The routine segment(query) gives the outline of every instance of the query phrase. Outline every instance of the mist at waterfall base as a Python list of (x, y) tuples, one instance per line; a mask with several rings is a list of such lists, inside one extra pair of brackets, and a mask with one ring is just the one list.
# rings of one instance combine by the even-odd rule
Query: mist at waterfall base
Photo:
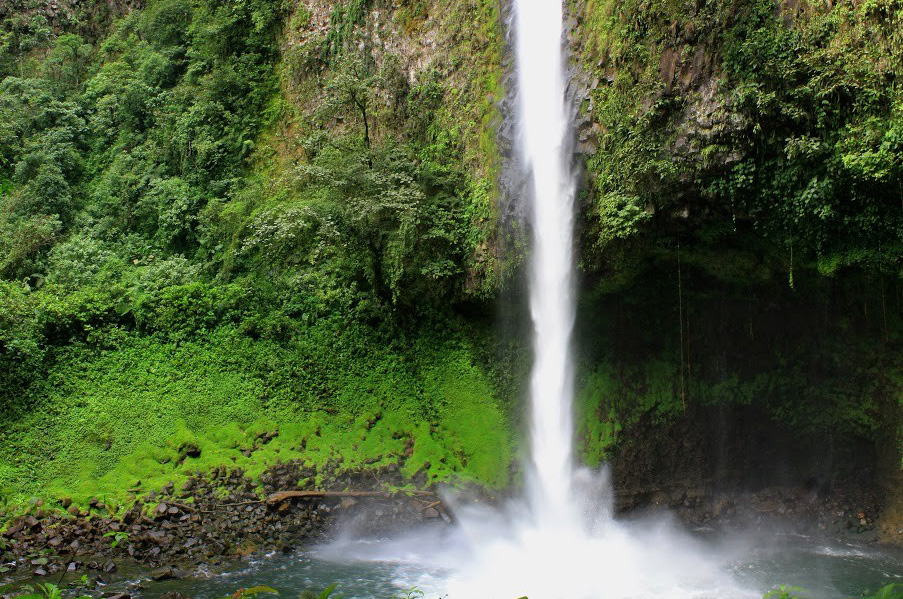
[(612, 491), (606, 476), (574, 467), (573, 455), (571, 335), (575, 319), (573, 237), (575, 179), (572, 169), (572, 131), (565, 91), (561, 0), (515, 0), (512, 33), (516, 58), (518, 90), (518, 157), (528, 174), (525, 194), (530, 204), (531, 255), (529, 304), (533, 328), (533, 365), (530, 381), (530, 458), (525, 468), (525, 496), (497, 509), (449, 499), (458, 519), (452, 530), (424, 532), (377, 544), (349, 541), (322, 550), (324, 558), (397, 564), (401, 583), (419, 587), (429, 597), (446, 596), (452, 599), (688, 599), (742, 599), (762, 597), (762, 590), (731, 571), (737, 557), (727, 544), (706, 545), (666, 518), (626, 522), (612, 518)]
[(528, 500), (514, 500), (499, 508), (450, 499), (458, 519), (453, 528), (433, 527), (388, 540), (371, 541), (349, 538), (318, 550), (318, 558), (334, 561), (391, 564), (398, 568), (393, 577), (400, 588), (417, 586), (431, 599), (446, 596), (452, 599), (597, 599), (760, 599), (763, 591), (735, 576), (735, 565), (749, 549), (733, 541), (710, 543), (683, 530), (680, 525), (665, 515), (627, 521), (613, 520), (610, 484), (605, 475), (582, 470), (575, 475), (572, 495), (576, 502), (556, 526), (547, 520), (538, 520)]
[(529, 175), (526, 193), (531, 209), (530, 313), (533, 325), (533, 364), (530, 381), (530, 460), (526, 469), (526, 495), (502, 511), (458, 507), (458, 533), (440, 554), (444, 564), (454, 566), (444, 584), (448, 597), (465, 599), (563, 599), (720, 597), (741, 596), (719, 569), (694, 550), (692, 540), (663, 525), (627, 528), (612, 519), (607, 482), (584, 472), (578, 476), (573, 463), (571, 407), (573, 392), (571, 336), (575, 318), (573, 240), (575, 178), (571, 169), (571, 128), (565, 95), (564, 58), (562, 54), (562, 0), (515, 0), (512, 34), (515, 40), (518, 89), (518, 148)]
[(370, 558), (412, 563), (431, 563), (447, 570), (439, 584), (420, 584), (453, 599), (550, 599), (691, 598), (726, 599), (757, 596), (741, 590), (691, 538), (662, 521), (628, 526), (612, 519), (609, 485), (604, 477), (576, 470), (573, 463), (571, 407), (573, 392), (571, 337), (575, 319), (573, 237), (575, 178), (572, 172), (571, 127), (565, 91), (561, 0), (515, 0), (512, 33), (516, 58), (518, 90), (518, 153), (528, 175), (524, 194), (529, 201), (532, 240), (529, 287), (530, 314), (533, 325), (533, 364), (530, 381), (530, 459), (525, 470), (525, 497), (498, 510), (464, 505), (456, 505), (457, 529), (443, 539), (408, 538), (374, 548)]
[(564, 57), (562, 51), (562, 0), (515, 0), (513, 32), (518, 86), (518, 146), (521, 160), (529, 174), (526, 194), (529, 199), (532, 237), (529, 304), (533, 328), (533, 365), (530, 381), (530, 460), (526, 469), (526, 494), (523, 502), (509, 505), (502, 513), (459, 508), (458, 564), (445, 585), (449, 596), (472, 599), (513, 599), (527, 595), (532, 599), (592, 599), (629, 597), (664, 598), (741, 596), (722, 573), (674, 529), (663, 525), (627, 528), (612, 519), (607, 480), (576, 471), (573, 462), (571, 408), (573, 393), (571, 337), (575, 319), (573, 237), (575, 178), (572, 168), (571, 124), (565, 94)]
[[(160, 599), (166, 593), (174, 591), (196, 599), (211, 599), (229, 596), (239, 588), (249, 588), (262, 584), (276, 588), (282, 597), (296, 597), (303, 591), (313, 591), (315, 596), (328, 586), (338, 583), (334, 596), (346, 599), (389, 599), (406, 596), (411, 587), (422, 589), (425, 599), (442, 599), (447, 595), (450, 577), (467, 574), (460, 569), (468, 563), (466, 542), (459, 540), (459, 529), (437, 527), (432, 530), (388, 540), (371, 540), (355, 537), (309, 552), (262, 556), (228, 566), (228, 571), (212, 572), (206, 577), (143, 583), (142, 599)], [(695, 534), (690, 538), (692, 550), (736, 581), (733, 586), (756, 590), (712, 595), (699, 588), (698, 592), (668, 593), (670, 597), (705, 597), (713, 599), (761, 598), (766, 591), (781, 583), (802, 587), (811, 599), (848, 599), (891, 582), (903, 580), (903, 549), (888, 547), (854, 547), (832, 544), (794, 534), (777, 534), (726, 536), (711, 531)], [(606, 579), (613, 577), (605, 568), (606, 555), (596, 556), (585, 578), (595, 581), (595, 597), (612, 598)], [(640, 535), (637, 543), (655, 542), (656, 534), (643, 532), (660, 524), (624, 524), (627, 533)], [(678, 545), (662, 547), (661, 552), (671, 551), (679, 555), (684, 549), (684, 534), (666, 537)], [(135, 592), (132, 587), (113, 583), (108, 588), (112, 591)], [(641, 588), (626, 596), (637, 599), (645, 597)], [(566, 598), (567, 588), (563, 583), (557, 596)], [(511, 574), (500, 569), (496, 576)], [(489, 596), (481, 592), (476, 598)]]

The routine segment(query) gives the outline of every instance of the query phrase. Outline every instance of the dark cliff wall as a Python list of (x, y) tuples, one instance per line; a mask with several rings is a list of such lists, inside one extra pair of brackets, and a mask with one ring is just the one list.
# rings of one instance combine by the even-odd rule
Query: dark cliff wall
[[(720, 485), (754, 491), (777, 482), (763, 466), (771, 460), (775, 477), (790, 464), (799, 471), (794, 484), (852, 471), (863, 475), (854, 479), (892, 498), (898, 496), (901, 459), (901, 249), (903, 242), (903, 98), (900, 87), (902, 6), (897, 2), (614, 2), (583, 0), (570, 3), (574, 93), (578, 106), (578, 146), (588, 171), (582, 215), (583, 324), (582, 431), (589, 461), (613, 455), (626, 485), (672, 485), (683, 476), (713, 490)], [(714, 455), (732, 464), (725, 472), (763, 469), (762, 478), (729, 476), (718, 481)], [(752, 446), (731, 438), (727, 445), (705, 433), (760, 438)], [(840, 460), (818, 459), (831, 446), (848, 457)], [(662, 449), (646, 444), (658, 429)]]

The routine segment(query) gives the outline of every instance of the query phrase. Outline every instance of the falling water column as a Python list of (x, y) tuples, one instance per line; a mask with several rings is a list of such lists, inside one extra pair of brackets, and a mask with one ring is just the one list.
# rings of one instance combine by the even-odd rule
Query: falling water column
[(560, 526), (571, 521), (572, 419), (573, 371), (571, 361), (571, 336), (574, 320), (574, 296), (572, 247), (574, 178), (571, 167), (568, 114), (566, 109), (564, 62), (562, 48), (562, 0), (515, 0), (516, 61), (519, 90), (520, 150), (531, 176), (533, 242), (530, 285), (530, 308), (534, 329), (534, 364), (531, 376), (531, 448), (532, 468), (529, 493), (532, 510), (539, 526)]

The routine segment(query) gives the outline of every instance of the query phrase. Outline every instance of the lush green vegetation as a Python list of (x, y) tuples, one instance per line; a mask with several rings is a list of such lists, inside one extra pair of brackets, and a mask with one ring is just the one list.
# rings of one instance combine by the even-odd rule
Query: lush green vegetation
[[(7, 501), (40, 495), (128, 497), (130, 488), (144, 490), (218, 463), (238, 464), (255, 474), (272, 461), (298, 458), (350, 468), (395, 464), (430, 481), (464, 479), (494, 486), (506, 485), (528, 352), (524, 339), (500, 338), (487, 315), (518, 274), (519, 255), (502, 256), (497, 193), (500, 164), (497, 104), (503, 95), (503, 38), (497, 3), (488, 0), (434, 0), (389, 5), (373, 0), (292, 4), (276, 1), (151, 0), (131, 11), (63, 2), (56, 13), (22, 0), (0, 13), (0, 424), (0, 495)], [(754, 405), (805, 434), (838, 433), (877, 437), (896, 425), (901, 387), (899, 355), (903, 163), (903, 111), (898, 81), (901, 8), (893, 0), (776, 10), (770, 1), (695, 4), (573, 1), (575, 56), (594, 83), (582, 111), (597, 132), (581, 219), (581, 263), (588, 288), (581, 301), (580, 435), (591, 465), (610, 455), (624, 431), (645, 416), (666, 420), (684, 412), (688, 403)], [(258, 432), (277, 429), (279, 436), (247, 457)]]
[[(712, 247), (742, 249), (754, 258), (769, 254), (771, 264), (762, 265), (792, 278), (794, 268), (816, 268), (827, 276), (852, 265), (897, 278), (901, 270), (903, 157), (903, 97), (894, 79), (901, 66), (899, 57), (901, 8), (897, 2), (774, 5), (773, 1), (711, 2), (690, 7), (678, 2), (646, 3), (588, 0), (577, 7), (587, 22), (579, 51), (599, 81), (586, 108), (605, 133), (589, 161), (594, 208), (589, 242), (607, 251), (599, 259), (615, 266), (674, 248), (678, 238), (690, 252)], [(720, 261), (706, 257), (714, 272)]]
[(641, 418), (667, 419), (684, 412), (688, 404), (754, 405), (805, 434), (839, 434), (891, 439), (890, 447), (903, 448), (899, 351), (901, 336), (899, 293), (903, 251), (903, 99), (898, 82), (902, 8), (898, 2), (777, 4), (769, 0), (687, 4), (585, 0), (570, 3), (583, 33), (573, 38), (574, 54), (586, 72), (588, 96), (581, 107), (596, 141), (587, 156), (588, 184), (585, 196), (582, 263), (591, 290), (584, 299), (585, 322), (592, 323), (582, 342), (585, 360), (580, 406), (586, 457), (592, 464), (611, 454), (622, 431)]
[[(220, 463), (239, 464), (253, 474), (275, 460), (299, 459), (351, 469), (396, 463), (411, 477), (422, 469), (428, 481), (461, 479), (502, 487), (509, 477), (510, 431), (486, 352), (484, 326), (457, 316), (453, 307), (492, 288), (491, 264), (473, 258), (490, 231), (491, 167), (469, 168), (493, 163), (494, 138), (486, 124), (495, 112), (482, 90), (497, 94), (499, 43), (489, 3), (468, 17), (482, 22), (462, 43), (410, 82), (400, 56), (387, 53), (361, 25), (372, 6), (355, 0), (333, 5), (323, 37), (306, 9), (271, 0), (225, 5), (204, 0), (155, 0), (127, 14), (83, 14), (68, 5), (56, 16), (24, 3), (4, 17), (0, 65), (0, 422), (5, 432), (0, 454), (0, 494), (7, 501), (33, 495), (126, 497), (129, 489), (148, 489)], [(260, 430), (278, 430), (280, 437), (248, 458), (242, 452)], [(421, 23), (407, 6), (385, 26), (405, 25), (414, 44)], [(479, 64), (459, 60), (464, 51), (484, 54)], [(446, 86), (443, 74), (468, 83), (459, 90)], [(447, 8), (460, 17), (468, 8), (451, 2)], [(186, 459), (187, 446), (200, 450), (200, 457)]]
[[(46, 380), (35, 383), (31, 396), (37, 402), (13, 423), (18, 433), (3, 443), (0, 485), (25, 493), (69, 496), (79, 502), (98, 496), (121, 500), (129, 492), (148, 491), (223, 463), (240, 467), (253, 476), (275, 461), (298, 459), (318, 468), (330, 463), (339, 471), (396, 464), (411, 478), (422, 470), (426, 481), (460, 479), (499, 487), (507, 482), (510, 455), (504, 415), (493, 400), (493, 389), (479, 367), (473, 365), (466, 341), (450, 339), (437, 347), (436, 330), (384, 344), (364, 326), (352, 332), (340, 332), (334, 323), (319, 323), (286, 342), (249, 338), (236, 329), (221, 328), (195, 341), (180, 342), (124, 333), (103, 348), (77, 343), (62, 351)], [(276, 430), (279, 436), (264, 445), (256, 442), (261, 433)]]

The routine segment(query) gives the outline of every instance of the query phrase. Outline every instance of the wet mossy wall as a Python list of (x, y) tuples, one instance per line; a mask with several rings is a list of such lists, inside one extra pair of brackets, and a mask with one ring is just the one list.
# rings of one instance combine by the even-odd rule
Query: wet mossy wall
[(616, 2), (580, 0), (569, 3), (571, 66), (578, 124), (577, 146), (587, 171), (580, 218), (581, 269), (583, 280), (578, 348), (582, 355), (579, 402), (585, 457), (591, 463), (617, 455), (619, 440), (648, 432), (649, 423), (682, 421), (699, 410), (749, 410), (806, 441), (834, 437), (875, 445), (884, 468), (881, 481), (896, 487), (901, 461), (900, 277), (903, 234), (903, 150), (901, 143), (901, 21), (903, 6), (898, 2)]
[[(790, 469), (792, 481), (853, 479), (860, 468), (869, 474), (862, 479), (893, 488), (899, 483), (886, 470), (875, 477), (877, 460), (900, 467), (901, 422), (899, 416), (903, 380), (899, 348), (901, 331), (900, 288), (892, 280), (856, 275), (828, 279), (811, 273), (791, 289), (784, 280), (738, 286), (682, 262), (679, 279), (676, 262), (665, 260), (650, 264), (630, 288), (614, 293), (602, 291), (586, 295), (581, 302), (577, 346), (580, 354), (577, 403), (580, 446), (589, 465), (619, 457), (625, 445), (658, 457), (658, 468), (667, 462), (671, 449), (690, 441), (709, 448), (698, 457), (706, 459), (728, 446), (725, 460), (741, 462), (755, 458), (735, 448), (747, 446), (747, 452), (778, 456), (771, 472), (764, 458), (744, 482), (737, 463), (721, 465), (732, 474), (722, 478), (725, 486), (757, 485)], [(694, 418), (699, 418), (698, 430), (722, 435), (734, 430), (753, 435), (751, 439), (697, 438), (692, 434), (683, 440), (668, 433), (674, 426), (693, 427)], [(723, 429), (711, 422), (716, 413)], [(832, 460), (829, 452), (846, 455)]]

